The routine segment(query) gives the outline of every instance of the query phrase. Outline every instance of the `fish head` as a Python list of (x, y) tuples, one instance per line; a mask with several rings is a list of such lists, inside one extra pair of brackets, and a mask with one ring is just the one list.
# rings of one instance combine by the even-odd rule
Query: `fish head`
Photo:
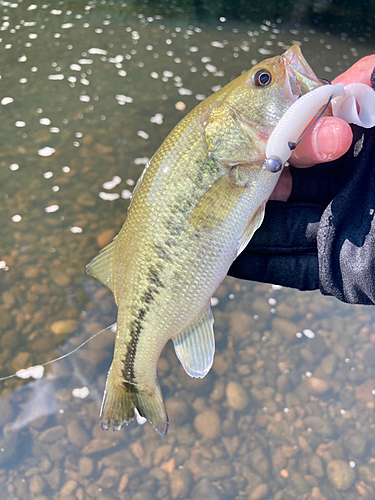
[[(277, 124), (288, 109), (298, 98), (322, 84), (308, 64), (297, 45), (293, 45), (284, 54), (264, 60), (232, 82), (218, 93), (216, 102), (210, 112), (210, 118), (205, 122), (206, 130), (206, 136), (209, 148), (217, 157), (231, 158), (234, 162), (241, 161), (241, 157), (245, 157), (253, 164), (263, 165), (267, 142)], [(218, 149), (222, 150), (220, 155)]]
[[(302, 95), (322, 85), (303, 56), (299, 46), (293, 45), (283, 54), (263, 61), (259, 63), (243, 75), (241, 84), (232, 94), (230, 100), (236, 100), (236, 109), (247, 122), (265, 128), (274, 127), (289, 107)], [(237, 98), (234, 96), (237, 90)], [(243, 99), (246, 94), (247, 98)]]

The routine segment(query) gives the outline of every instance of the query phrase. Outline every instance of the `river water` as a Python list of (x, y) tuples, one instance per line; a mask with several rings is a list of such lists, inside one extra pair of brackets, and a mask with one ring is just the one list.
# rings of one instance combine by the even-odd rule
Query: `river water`
[[(331, 79), (375, 49), (372, 27), (357, 28), (349, 12), (340, 16), (340, 29), (320, 22), (294, 22), (279, 18), (237, 20), (214, 15), (207, 21), (198, 21), (192, 8), (166, 4), (106, 2), (1, 2), (0, 38), (0, 98), (1, 106), (0, 135), (0, 377), (57, 358), (116, 321), (116, 307), (109, 291), (85, 274), (85, 265), (115, 236), (124, 220), (131, 192), (146, 163), (175, 124), (201, 100), (264, 58), (280, 53), (296, 42), (319, 77)], [(304, 292), (227, 278), (215, 295), (214, 308), (217, 350), (213, 369), (204, 380), (192, 380), (184, 373), (169, 343), (159, 360), (158, 375), (170, 418), (169, 433), (164, 440), (147, 424), (134, 423), (117, 433), (101, 431), (98, 417), (106, 373), (112, 358), (114, 335), (111, 327), (70, 356), (46, 367), (42, 378), (23, 380), (17, 376), (0, 382), (0, 478), (2, 499), (149, 500), (179, 498), (187, 500), (294, 499), (329, 500), (375, 498), (375, 312), (372, 307), (349, 306), (315, 292)]]

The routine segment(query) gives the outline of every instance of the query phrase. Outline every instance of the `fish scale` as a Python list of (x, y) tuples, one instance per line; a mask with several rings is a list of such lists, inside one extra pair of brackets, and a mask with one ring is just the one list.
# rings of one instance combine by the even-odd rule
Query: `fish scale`
[[(157, 361), (168, 339), (173, 340), (176, 353), (187, 373), (195, 377), (204, 377), (212, 365), (214, 351), (213, 318), (210, 306), (210, 299), (224, 278), (233, 260), (244, 248), (263, 219), (264, 207), (281, 173), (271, 173), (262, 167), (268, 137), (283, 114), (299, 96), (294, 93), (297, 86), (301, 95), (308, 91), (308, 77), (315, 87), (317, 79), (304, 60), (298, 47), (294, 46), (283, 55), (262, 62), (198, 105), (172, 131), (155, 154), (137, 183), (125, 222), (118, 236), (88, 265), (88, 272), (105, 284), (113, 291), (118, 309), (117, 328), (114, 356), (107, 379), (101, 412), (102, 428), (119, 429), (134, 418), (135, 410), (147, 418), (162, 436), (167, 432), (168, 420), (156, 374)], [(263, 86), (256, 79), (260, 70), (270, 76), (270, 82)], [(304, 79), (298, 88), (298, 74), (303, 70)]]

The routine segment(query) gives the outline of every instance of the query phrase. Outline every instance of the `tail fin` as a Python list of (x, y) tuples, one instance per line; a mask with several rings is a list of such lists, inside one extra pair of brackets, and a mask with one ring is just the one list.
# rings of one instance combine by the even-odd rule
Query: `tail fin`
[(165, 407), (162, 394), (159, 386), (156, 382), (152, 390), (143, 390), (135, 385), (127, 384), (123, 379), (119, 380), (115, 378), (111, 367), (108, 374), (102, 404), (100, 417), (102, 429), (107, 430), (112, 427), (115, 430), (120, 430), (124, 424), (127, 425), (135, 418), (135, 412), (134, 408), (137, 408), (139, 414), (147, 419), (159, 433), (164, 438), (168, 428), (168, 418)]

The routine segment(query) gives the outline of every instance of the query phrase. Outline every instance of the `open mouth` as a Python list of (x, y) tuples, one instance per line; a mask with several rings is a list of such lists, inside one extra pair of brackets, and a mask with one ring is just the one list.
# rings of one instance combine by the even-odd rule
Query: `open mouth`
[(289, 79), (289, 84), (291, 92), (297, 98), (306, 93), (322, 85), (322, 84), (317, 77), (303, 56), (299, 46), (293, 44), (282, 56), (286, 66)]

